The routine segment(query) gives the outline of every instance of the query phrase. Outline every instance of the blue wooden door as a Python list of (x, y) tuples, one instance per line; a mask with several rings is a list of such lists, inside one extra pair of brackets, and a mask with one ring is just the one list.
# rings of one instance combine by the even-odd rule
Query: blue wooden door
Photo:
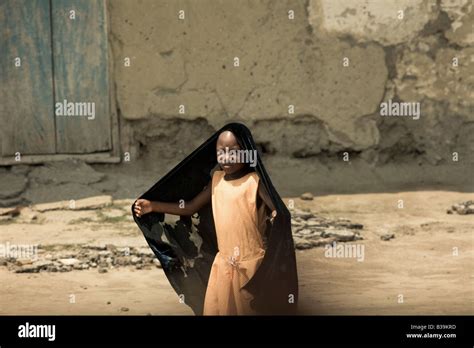
[(106, 151), (111, 149), (111, 120), (109, 116), (109, 109), (107, 51), (107, 39), (104, 1), (98, 0), (52, 0), (53, 61), (54, 65), (54, 88), (55, 102), (64, 104), (65, 99), (68, 103), (82, 103), (82, 107), (78, 107), (76, 113), (85, 110), (90, 112), (82, 115), (56, 117), (56, 149), (58, 153), (88, 153)]
[(50, 15), (50, 0), (0, 0), (0, 52), (1, 60), (0, 69), (1, 93), (0, 111), (2, 156), (9, 156), (19, 152), (23, 154), (50, 154), (55, 153), (55, 127), (54, 102), (52, 80), (51, 20)]
[[(1, 39), (0, 44), (2, 98), (0, 103), (3, 107), (0, 111), (2, 156), (9, 156), (18, 152), (29, 155), (42, 154), (82, 154), (104, 152), (112, 150), (107, 53), (108, 49), (106, 13), (104, 0), (0, 0)], [(20, 65), (16, 64), (20, 58)]]

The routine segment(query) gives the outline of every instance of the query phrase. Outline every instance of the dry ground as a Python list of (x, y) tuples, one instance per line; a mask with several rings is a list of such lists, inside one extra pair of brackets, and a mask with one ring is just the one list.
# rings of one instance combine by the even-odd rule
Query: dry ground
[[(295, 200), (295, 205), (300, 208), (308, 207), (326, 217), (344, 217), (364, 225), (361, 235), (364, 239), (356, 242), (364, 245), (364, 261), (360, 262), (353, 258), (325, 258), (323, 247), (297, 252), (300, 289), (300, 306), (302, 314), (473, 314), (474, 215), (449, 215), (445, 212), (452, 204), (471, 199), (473, 194), (434, 191), (380, 194), (331, 195), (316, 198), (312, 201)], [(154, 314), (192, 314), (191, 310), (179, 301), (161, 269), (137, 270), (130, 268), (113, 269), (101, 275), (95, 269), (60, 273), (15, 274), (0, 266), (0, 314)], [(113, 244), (120, 246), (144, 246), (145, 241), (129, 215), (129, 200), (115, 201), (114, 206), (98, 211), (53, 211), (42, 213), (37, 223), (1, 223), (0, 228), (0, 243), (21, 244), (72, 244), (76, 243)], [(395, 238), (388, 241), (381, 241), (380, 234), (395, 233)], [(403, 199), (404, 209), (399, 209), (397, 205), (399, 199)], [(71, 294), (75, 295), (75, 303), (70, 303)], [(453, 248), (458, 248), (458, 255), (453, 255)], [(403, 295), (403, 303), (399, 303), (399, 295)]]

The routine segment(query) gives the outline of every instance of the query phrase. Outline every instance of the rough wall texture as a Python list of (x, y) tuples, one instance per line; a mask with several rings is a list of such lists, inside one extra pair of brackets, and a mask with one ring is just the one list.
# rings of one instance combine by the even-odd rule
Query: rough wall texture
[[(452, 153), (457, 151), (464, 162), (473, 163), (474, 141), (474, 61), (473, 4), (471, 0), (308, 0), (281, 1), (261, 0), (137, 1), (115, 0), (109, 3), (116, 95), (121, 118), (123, 150), (141, 156), (149, 153), (167, 158), (181, 158), (216, 129), (230, 121), (240, 120), (248, 124), (265, 152), (286, 158), (328, 157), (338, 161), (343, 150), (369, 163), (379, 165), (406, 159), (437, 165), (452, 162)], [(421, 103), (421, 119), (381, 117), (379, 113), (380, 103), (389, 100)], [(178, 20), (179, 10), (184, 10), (185, 20)], [(130, 57), (131, 66), (124, 66), (125, 57)], [(234, 57), (239, 57), (239, 67), (234, 67)], [(294, 11), (294, 19), (287, 18), (290, 10)], [(294, 113), (289, 113), (288, 105), (294, 105)], [(184, 105), (184, 113), (179, 114), (179, 105)], [(453, 58), (458, 59), (458, 66), (453, 66)]]

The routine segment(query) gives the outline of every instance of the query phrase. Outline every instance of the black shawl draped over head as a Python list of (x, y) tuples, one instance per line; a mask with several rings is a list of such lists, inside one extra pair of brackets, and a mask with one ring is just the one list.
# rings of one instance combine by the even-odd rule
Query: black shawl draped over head
[[(176, 223), (168, 223), (164, 221), (164, 213), (151, 213), (138, 217), (132, 212), (135, 221), (143, 233), (148, 244), (160, 262), (169, 281), (181, 300), (192, 308), (195, 314), (202, 315), (204, 299), (212, 263), (218, 250), (211, 202), (192, 217), (182, 215)], [(273, 224), (267, 223), (266, 235), (267, 239), (265, 256), (257, 271), (244, 287), (255, 297), (251, 304), (259, 314), (295, 314), (298, 297), (297, 273), (294, 247), (291, 230), (291, 215), (275, 189), (257, 151), (257, 162), (254, 169), (272, 201), (277, 213)], [(210, 181), (213, 169), (218, 165), (216, 151), (217, 138), (223, 131), (230, 130), (236, 137), (242, 149), (257, 150), (257, 147), (248, 128), (241, 123), (230, 123), (219, 130), (195, 150), (139, 198), (153, 201), (176, 202), (186, 202), (194, 198)]]

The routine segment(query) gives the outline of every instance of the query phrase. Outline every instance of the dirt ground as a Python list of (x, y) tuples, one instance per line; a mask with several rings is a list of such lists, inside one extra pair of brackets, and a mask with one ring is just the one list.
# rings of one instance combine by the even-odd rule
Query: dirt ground
[[(294, 198), (295, 207), (308, 208), (325, 217), (343, 217), (364, 225), (361, 235), (363, 239), (352, 243), (364, 245), (364, 259), (360, 262), (355, 258), (327, 258), (323, 247), (297, 251), (300, 292), (300, 309), (302, 314), (368, 315), (373, 314), (474, 314), (474, 288), (473, 284), (474, 254), (473, 215), (446, 214), (446, 210), (453, 204), (472, 199), (472, 194), (441, 191), (422, 191), (378, 194), (328, 195), (307, 202)], [(82, 270), (60, 273), (14, 273), (0, 266), (0, 314), (54, 314), (84, 314), (163, 315), (176, 314), (193, 315), (192, 311), (179, 301), (161, 269), (157, 268), (138, 270), (130, 267), (113, 269), (99, 275), (97, 269)], [(99, 213), (95, 210), (83, 211), (65, 210), (43, 212), (36, 221), (27, 223), (8, 222), (0, 225), (0, 243), (21, 244), (74, 244), (78, 243), (109, 244), (120, 246), (146, 246), (145, 240), (129, 215), (129, 201), (121, 199)], [(396, 237), (385, 242), (379, 236), (392, 232)], [(398, 208), (399, 199), (403, 200), (403, 208)], [(71, 303), (71, 294), (76, 300)]]

